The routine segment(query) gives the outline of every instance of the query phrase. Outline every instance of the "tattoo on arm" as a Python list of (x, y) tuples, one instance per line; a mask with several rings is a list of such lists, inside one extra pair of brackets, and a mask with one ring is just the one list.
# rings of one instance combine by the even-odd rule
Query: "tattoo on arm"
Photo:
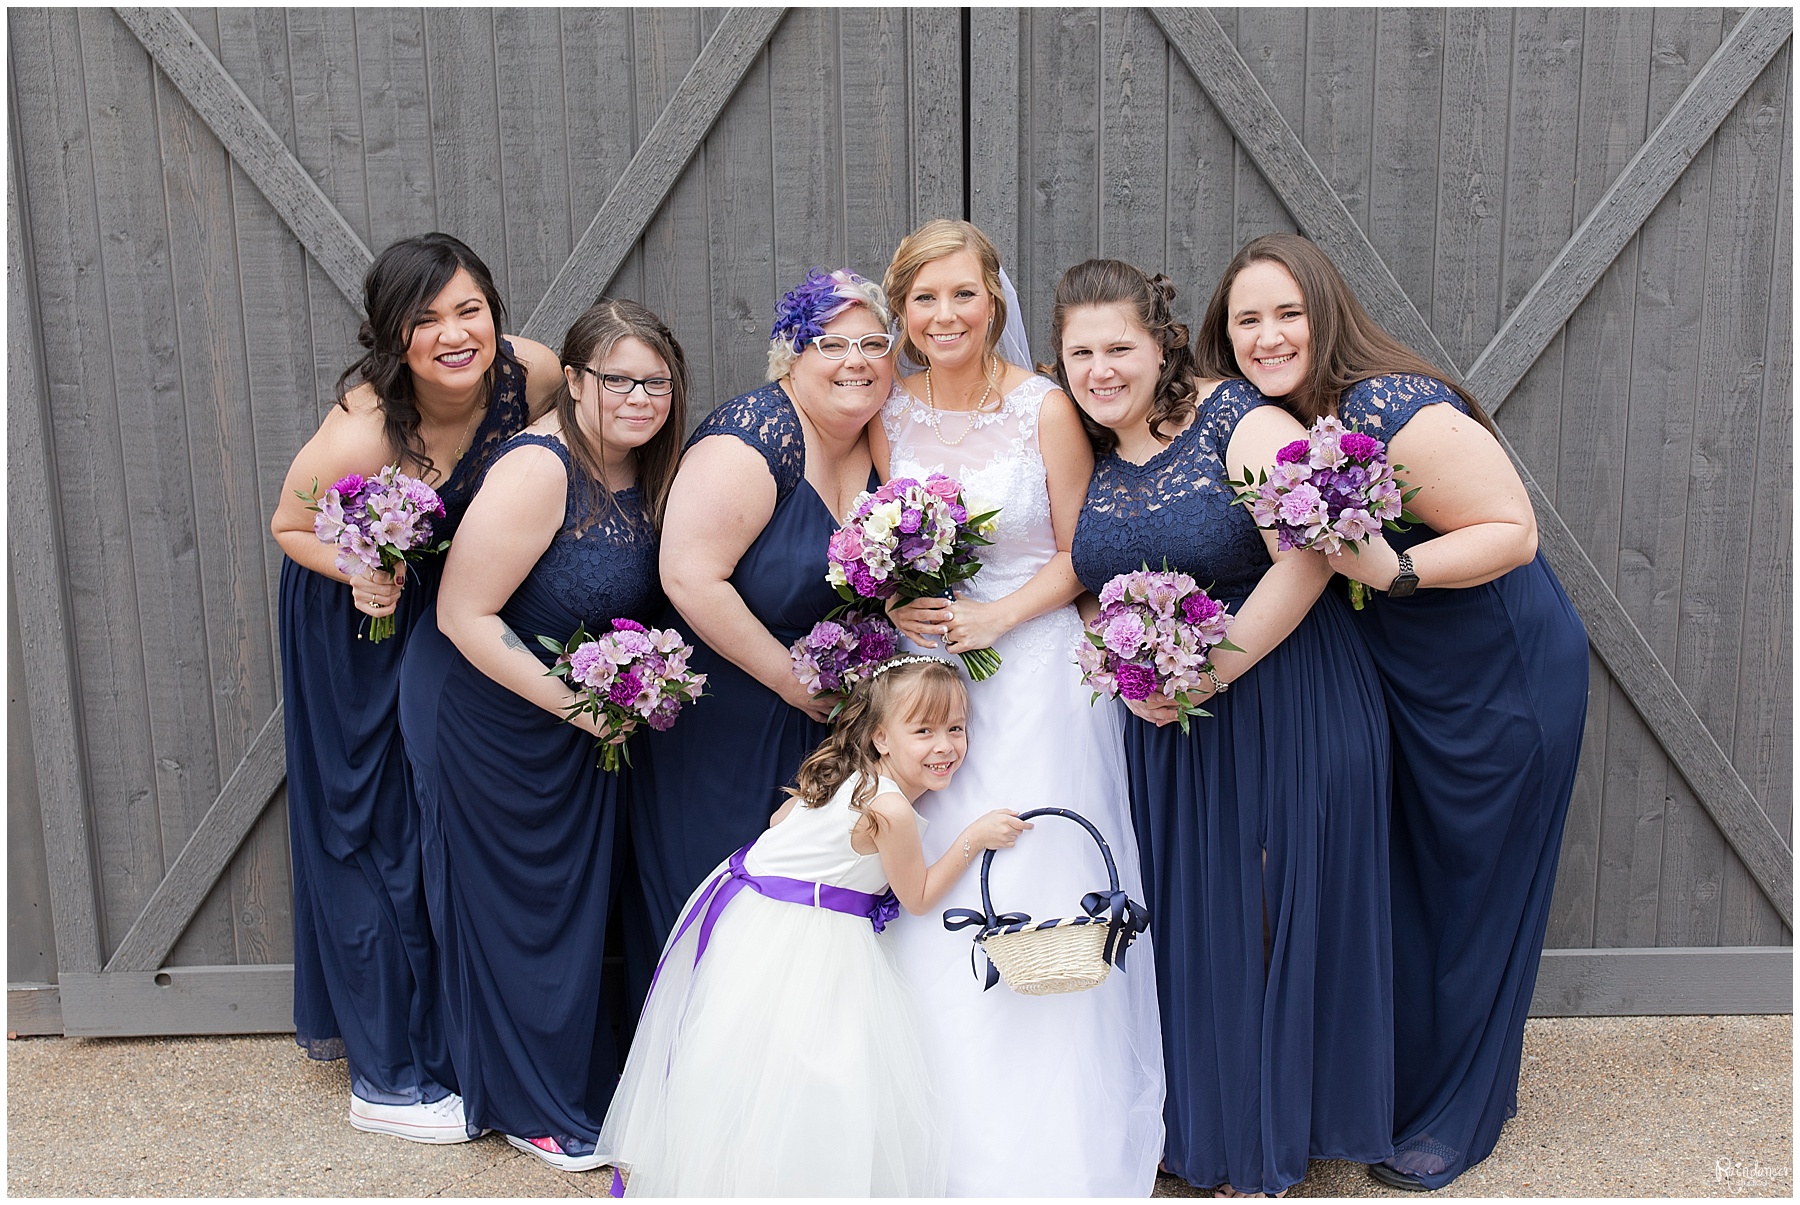
[(513, 630), (502, 622), (502, 641), (505, 646), (529, 653), (529, 648)]

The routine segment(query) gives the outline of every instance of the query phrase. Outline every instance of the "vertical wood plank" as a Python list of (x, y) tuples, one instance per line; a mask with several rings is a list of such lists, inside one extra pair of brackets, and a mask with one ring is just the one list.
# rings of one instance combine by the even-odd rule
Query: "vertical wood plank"
[[(847, 8), (839, 10), (837, 50), (844, 85), (841, 89), (841, 136), (845, 154), (844, 189), (845, 248), (852, 263), (879, 279), (898, 241), (924, 218), (914, 212), (913, 186), (907, 158), (910, 141), (911, 101), (906, 55), (907, 19), (903, 9)], [(793, 282), (783, 280), (778, 287), (786, 290)]]
[[(496, 58), (496, 9), (432, 8), (426, 14), (427, 79), (431, 103), (431, 139), (438, 228), (465, 241), (488, 266), (511, 314), (529, 314), (530, 306), (514, 296), (502, 170), (498, 77), (503, 68)], [(506, 75), (521, 74), (516, 67), (508, 66)]]
[[(579, 237), (623, 173), (638, 145), (631, 12), (622, 8), (567, 9), (561, 10), (561, 59), (569, 180), (569, 228)], [(639, 260), (634, 254), (615, 276), (609, 290), (616, 296), (638, 299), (644, 290)], [(524, 321), (523, 312), (514, 322)]]
[[(1024, 244), (1021, 226), (1021, 165), (1025, 133), (1022, 124), (1022, 27), (1028, 18), (1016, 8), (979, 7), (970, 10), (971, 66), (969, 81), (970, 203), (969, 219), (993, 240), (1020, 291), (1024, 321), (1036, 352), (1039, 330), (1033, 323), (1029, 290), (1020, 283), (1026, 265), (1019, 257)], [(1049, 268), (1033, 268), (1033, 275), (1042, 275)]]
[[(1233, 219), (1238, 147), (1230, 129), (1192, 73), (1173, 53), (1167, 57), (1169, 209), (1170, 227), (1163, 269), (1177, 285), (1176, 316), (1193, 327), (1197, 324), (1213, 288), (1238, 246)], [(1144, 262), (1140, 266), (1153, 273), (1156, 266)]]
[[(294, 129), (293, 154), (366, 243), (369, 237), (361, 155), (348, 152), (360, 143), (359, 82), (355, 73), (354, 15), (351, 10), (291, 9), (285, 12), (290, 100), (286, 113)], [(312, 322), (315, 428), (332, 403), (339, 374), (361, 353), (355, 339), (361, 320), (353, 307), (332, 301), (343, 296), (327, 274), (308, 256), (305, 297)], [(266, 103), (270, 99), (267, 88), (259, 87), (247, 94)], [(382, 243), (371, 247), (378, 254)]]
[[(1568, 324), (1567, 343), (1579, 353), (1565, 359), (1559, 396), (1560, 434), (1557, 447), (1560, 510), (1610, 586), (1617, 585), (1629, 391), (1638, 244), (1628, 245)], [(1582, 45), (1580, 103), (1574, 108), (1576, 152), (1574, 214), (1586, 214), (1645, 138), (1651, 17), (1647, 9), (1587, 14)], [(1608, 772), (1610, 716), (1619, 691), (1590, 654), (1590, 701), (1582, 755), (1565, 833), (1551, 922), (1553, 945), (1566, 948), (1593, 944)], [(1653, 743), (1620, 754), (1626, 774), (1654, 774), (1657, 780), (1647, 803), (1660, 797), (1663, 754)], [(1636, 815), (1629, 811), (1611, 821), (1628, 847)], [(1633, 736), (1641, 740), (1648, 736), (1639, 725)]]
[(1100, 254), (1099, 222), (1102, 158), (1095, 134), (1101, 119), (1101, 10), (1089, 8), (1031, 9), (1028, 18), (1030, 45), (1030, 100), (1022, 117), (1030, 126), (1026, 168), (1031, 174), (1026, 240), (1020, 253), (1029, 266), (1015, 281), (1036, 329), (1046, 329), (1059, 268)]
[(912, 175), (911, 208), (914, 225), (935, 217), (964, 218), (964, 156), (962, 11), (945, 7), (909, 7), (906, 11), (906, 63), (910, 118), (907, 156)]
[[(774, 189), (772, 287), (777, 293), (800, 281), (812, 266), (849, 266), (878, 281), (886, 261), (877, 249), (855, 261), (848, 255), (844, 235), (844, 186), (853, 170), (861, 170), (866, 150), (851, 151), (843, 143), (839, 121), (845, 84), (836, 62), (837, 14), (827, 8), (792, 8), (771, 38), (767, 50)], [(758, 328), (754, 344), (766, 341), (773, 296), (751, 308)], [(822, 64), (833, 64), (834, 70), (821, 71)]]
[(1439, 179), (1445, 48), (1445, 14), (1440, 10), (1407, 8), (1380, 10), (1374, 52), (1375, 74), (1367, 234), (1421, 314), (1432, 315)]
[(353, 11), (365, 187), (368, 195), (368, 246), (377, 250), (400, 238), (436, 229), (430, 106), (427, 86), (423, 14), (417, 9), (358, 9)]
[[(1270, 10), (1250, 8), (1229, 11), (1218, 14), (1222, 28), (1232, 38), (1247, 65), (1291, 129), (1300, 130), (1304, 117), (1305, 45), (1306, 11), (1301, 9)], [(1234, 203), (1234, 248), (1255, 237), (1271, 232), (1293, 232), (1298, 228), (1285, 207), (1248, 155), (1240, 147), (1236, 152), (1236, 195)]]
[[(8, 390), (7, 420), (10, 484), (17, 496), (43, 498), (43, 505), (12, 507), (8, 519), (8, 581), (23, 584), (22, 607), (8, 610), (19, 626), (22, 655), (8, 663), (30, 699), (31, 776), (40, 804), (56, 971), (94, 972), (101, 966), (104, 938), (86, 762), (90, 755), (84, 746), (82, 677), (77, 673), (66, 548), (67, 514), (50, 416), (57, 400), (73, 405), (82, 401), (49, 372), (51, 348), (78, 361), (61, 369), (63, 378), (82, 369), (77, 351), (96, 330), (98, 280), (89, 272), (98, 242), (91, 192), (74, 187), (91, 169), (78, 95), (56, 88), (56, 53), (74, 51), (74, 14), (35, 10), (8, 12), (8, 83), (10, 147), (7, 190)], [(64, 423), (82, 416), (63, 412)]]
[(770, 308), (776, 295), (773, 250), (777, 183), (772, 174), (769, 68), (765, 51), (747, 74), (706, 140), (708, 220), (713, 234), (709, 246), (712, 285), (713, 392), (723, 399), (753, 389), (765, 381)]
[(1469, 364), (1499, 326), (1494, 284), (1502, 275), (1505, 148), (1510, 71), (1511, 12), (1504, 10), (1451, 9), (1446, 16), (1436, 256), (1429, 321), (1440, 342), (1457, 364)]
[[(1555, 8), (1521, 10), (1514, 16), (1511, 72), (1513, 80), (1506, 147), (1499, 294), (1500, 315), (1510, 313), (1565, 245), (1577, 222), (1570, 183), (1575, 177), (1577, 139), (1570, 136), (1569, 117), (1580, 112), (1583, 10)], [(1545, 349), (1507, 402), (1506, 430), (1514, 448), (1551, 500), (1558, 501), (1559, 447), (1565, 395), (1563, 384), (1564, 346), (1560, 336)], [(1591, 364), (1587, 348), (1576, 359)], [(1587, 544), (1590, 558), (1600, 551)]]
[[(707, 216), (707, 147), (702, 146), (641, 238), (638, 258), (644, 303), (667, 321), (684, 348), (693, 381), (688, 418), (690, 432), (718, 404), (729, 396), (716, 393), (710, 295), (710, 258), (690, 253), (711, 239)], [(644, 139), (700, 51), (704, 38), (701, 16), (694, 9), (633, 9), (637, 130), (634, 146)]]
[[(532, 313), (592, 217), (591, 213), (576, 227), (570, 224), (570, 186), (566, 147), (576, 134), (565, 127), (560, 60), (561, 29), (556, 8), (497, 8), (493, 16), (498, 141), (495, 150), (501, 193), (508, 271), (506, 300), (515, 330)], [(563, 333), (560, 329), (548, 337), (555, 344)]]
[(1305, 27), (1302, 121), (1295, 128), (1311, 155), (1357, 224), (1368, 231), (1373, 129), (1369, 118), (1374, 106), (1376, 10), (1359, 8), (1321, 7), (1308, 11)]
[[(1171, 222), (1167, 208), (1168, 180), (1169, 97), (1167, 91), (1171, 53), (1159, 26), (1142, 8), (1101, 9), (1100, 112), (1099, 116), (1100, 174), (1099, 250), (1101, 254), (1148, 266), (1153, 274), (1165, 263)], [(1076, 261), (1068, 260), (1045, 266), (1054, 274)]]

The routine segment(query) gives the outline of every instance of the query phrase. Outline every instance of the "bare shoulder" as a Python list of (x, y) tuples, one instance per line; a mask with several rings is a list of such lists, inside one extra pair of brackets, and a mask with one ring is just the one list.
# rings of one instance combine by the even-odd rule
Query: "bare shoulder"
[(311, 442), (315, 451), (334, 463), (341, 463), (354, 468), (367, 465), (378, 467), (389, 462), (391, 451), (385, 429), (385, 422), (378, 398), (372, 386), (365, 383), (351, 389), (341, 403), (330, 407)]
[(538, 341), (517, 335), (505, 336), (515, 358), (527, 369), (528, 379), (541, 375), (556, 376), (560, 374), (560, 360), (555, 351)]
[(910, 825), (916, 825), (916, 815), (911, 804), (899, 792), (891, 790), (881, 790), (864, 806), (864, 810), (874, 814), (887, 823), (904, 823)]

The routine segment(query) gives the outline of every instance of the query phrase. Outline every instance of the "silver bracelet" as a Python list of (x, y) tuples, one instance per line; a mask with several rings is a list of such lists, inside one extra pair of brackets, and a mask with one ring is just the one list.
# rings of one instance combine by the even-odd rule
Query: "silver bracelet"
[(963, 844), (963, 849), (965, 860), (965, 866), (969, 865), (972, 859), (971, 842), (969, 838), (965, 837)]
[(1220, 679), (1210, 666), (1202, 671), (1213, 685), (1215, 694), (1223, 694), (1229, 690), (1229, 684)]

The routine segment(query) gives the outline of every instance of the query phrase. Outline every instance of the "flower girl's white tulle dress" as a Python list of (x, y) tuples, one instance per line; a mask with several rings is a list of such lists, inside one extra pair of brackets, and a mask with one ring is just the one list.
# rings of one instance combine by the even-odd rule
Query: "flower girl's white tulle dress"
[[(798, 806), (738, 856), (742, 883), (720, 909), (713, 902), (734, 880), (730, 859), (690, 898), (665, 953), (597, 1145), (604, 1159), (629, 1171), (628, 1196), (934, 1196), (944, 1190), (944, 1154), (919, 1041), (915, 1006), (869, 916), (842, 910), (887, 892), (879, 855), (860, 855), (851, 847), (853, 778), (819, 809)], [(884, 923), (894, 910), (891, 903), (878, 912)], [(884, 777), (878, 790), (899, 791)]]

